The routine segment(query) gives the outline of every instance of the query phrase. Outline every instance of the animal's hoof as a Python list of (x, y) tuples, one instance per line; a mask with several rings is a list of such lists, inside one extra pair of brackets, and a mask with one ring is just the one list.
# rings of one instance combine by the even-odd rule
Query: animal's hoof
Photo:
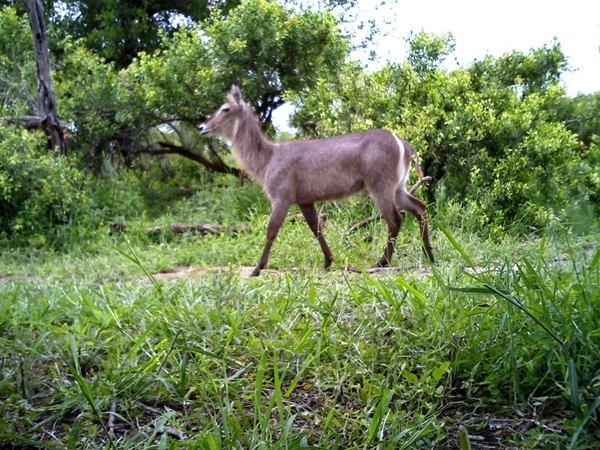
[(325, 260), (324, 267), (325, 270), (331, 270), (331, 266), (332, 266), (333, 259), (329, 259), (331, 260)]
[(389, 262), (387, 259), (383, 258), (377, 262), (373, 267), (376, 268), (384, 268), (389, 266)]
[(248, 276), (253, 277), (258, 277), (260, 275), (261, 271), (261, 269), (257, 267), (251, 272), (252, 273)]

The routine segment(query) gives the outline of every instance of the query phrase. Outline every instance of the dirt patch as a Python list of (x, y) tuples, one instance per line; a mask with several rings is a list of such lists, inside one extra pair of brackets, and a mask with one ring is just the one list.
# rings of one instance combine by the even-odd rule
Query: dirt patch
[(530, 404), (521, 408), (517, 414), (509, 408), (488, 409), (483, 402), (477, 399), (456, 395), (446, 398), (437, 414), (447, 425), (448, 435), (448, 448), (460, 448), (459, 435), (459, 426), (463, 426), (467, 431), (471, 445), (474, 450), (518, 449), (520, 443), (526, 444), (535, 436), (543, 436), (548, 445), (556, 441), (549, 439), (553, 436), (561, 438), (566, 435), (564, 421), (573, 419), (573, 415), (565, 412), (565, 405), (559, 400), (551, 399), (535, 400)]
[[(237, 276), (241, 279), (249, 278), (254, 268), (253, 266), (219, 266), (199, 267), (179, 266), (171, 270), (162, 271), (153, 275), (155, 279), (163, 281), (182, 279), (207, 277), (217, 274), (233, 274)], [(431, 274), (431, 268), (427, 267), (420, 268), (393, 266), (395, 267), (378, 268), (380, 267), (364, 269), (364, 272), (369, 274), (375, 277), (391, 273), (404, 274), (410, 273), (411, 275), (419, 278)], [(297, 272), (297, 269), (292, 268), (287, 270), (271, 269), (265, 269), (261, 272), (261, 276), (267, 274), (280, 275)], [(349, 274), (362, 274), (361, 270), (348, 266), (342, 271)]]
[(9, 273), (9, 274), (0, 275), (0, 283), (7, 283), (13, 281), (37, 281), (42, 279), (43, 278), (37, 276), (31, 275), (14, 275)]
[(366, 268), (362, 271), (352, 266), (346, 266), (344, 270), (349, 273), (359, 274), (364, 272), (375, 277), (389, 273), (398, 275), (409, 274), (415, 277), (420, 278), (431, 274), (432, 271), (431, 267), (424, 266), (418, 268), (414, 266), (402, 266), (380, 267), (374, 267)]
[[(215, 274), (232, 273), (236, 275), (240, 278), (250, 278), (250, 275), (255, 268), (252, 266), (238, 266), (234, 267), (228, 266), (198, 267), (179, 266), (171, 270), (161, 272), (153, 275), (156, 280), (170, 280), (205, 277), (210, 276)], [(282, 270), (270, 269), (264, 269), (261, 274), (273, 274), (280, 275), (286, 272)]]

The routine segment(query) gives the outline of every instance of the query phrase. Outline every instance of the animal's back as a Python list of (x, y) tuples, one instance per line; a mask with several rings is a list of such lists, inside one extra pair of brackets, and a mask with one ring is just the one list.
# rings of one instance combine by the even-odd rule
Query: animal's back
[(353, 194), (368, 186), (383, 180), (398, 184), (399, 147), (391, 132), (384, 130), (371, 130), (363, 132), (337, 136), (318, 140), (292, 141), (278, 145), (268, 172), (269, 186), (264, 186), (271, 191), (270, 196), (277, 195), (276, 190), (288, 194), (294, 192), (295, 202), (301, 203), (342, 198)]
[(398, 158), (398, 146), (390, 132), (385, 130), (371, 130), (362, 132), (335, 136), (323, 139), (290, 141), (278, 145), (275, 158), (281, 161), (292, 160), (295, 166), (303, 170), (321, 172), (326, 172), (336, 167), (348, 169), (354, 168), (358, 169), (362, 166), (376, 164), (387, 164)]

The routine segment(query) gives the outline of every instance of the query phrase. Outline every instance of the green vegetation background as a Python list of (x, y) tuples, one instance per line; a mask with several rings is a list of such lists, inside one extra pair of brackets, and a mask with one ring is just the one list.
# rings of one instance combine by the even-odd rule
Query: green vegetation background
[[(150, 1), (157, 11), (117, 10), (122, 1), (74, 20), (47, 7), (56, 99), (61, 119), (69, 126), (67, 159), (48, 151), (43, 132), (22, 129), (22, 118), (36, 113), (36, 69), (28, 24), (17, 3), (0, 9), (0, 298), (0, 441), (3, 445), (60, 448), (457, 448), (459, 425), (499, 448), (599, 448), (597, 411), (600, 404), (600, 260), (598, 218), (600, 199), (600, 93), (567, 97), (559, 77), (569, 68), (559, 43), (479, 61), (450, 71), (442, 63), (455, 47), (453, 37), (422, 32), (407, 38), (407, 60), (369, 71), (350, 56), (355, 43), (335, 13), (353, 5), (332, 1), (333, 10), (304, 10), (290, 3), (250, 0), (239, 2), (217, 2), (178, 12), (184, 24), (178, 29), (157, 18), (171, 7)], [(240, 277), (238, 268), (255, 264), (264, 240), (270, 205), (256, 184), (238, 181), (226, 145), (201, 138), (194, 127), (218, 106), (232, 83), (238, 83), (270, 135), (282, 139), (272, 124), (272, 113), (286, 101), (297, 107), (291, 119), (300, 139), (382, 127), (408, 138), (419, 151), (425, 172), (435, 181), (418, 192), (429, 205), (438, 264), (432, 268), (423, 257), (414, 220), (406, 219), (398, 244), (397, 270), (370, 275), (345, 273), (345, 264), (367, 267), (376, 260), (385, 239), (384, 226), (376, 221), (352, 234), (349, 227), (376, 212), (367, 195), (320, 207), (327, 218), (325, 232), (336, 258), (332, 273), (323, 272), (317, 243), (303, 222), (286, 223), (275, 245), (269, 267), (280, 269), (254, 281)], [(145, 227), (175, 223), (251, 224), (245, 231), (209, 235), (148, 233)], [(115, 50), (115, 42), (140, 43), (129, 60)], [(184, 269), (190, 275), (164, 282), (159, 274)], [(138, 24), (142, 28), (115, 26), (110, 17)], [(127, 231), (115, 233), (110, 222), (128, 222)], [(87, 2), (64, 2), (75, 12)], [(141, 16), (156, 18), (156, 23), (140, 23)]]

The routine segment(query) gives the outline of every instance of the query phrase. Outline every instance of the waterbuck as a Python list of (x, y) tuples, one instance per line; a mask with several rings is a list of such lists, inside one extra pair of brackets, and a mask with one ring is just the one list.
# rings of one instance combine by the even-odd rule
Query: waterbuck
[(429, 238), (427, 211), (425, 203), (410, 194), (405, 187), (411, 165), (412, 156), (415, 155), (415, 169), (420, 178), (424, 177), (419, 165), (418, 154), (410, 144), (389, 131), (379, 129), (316, 140), (306, 140), (275, 143), (269, 140), (261, 130), (257, 117), (254, 112), (244, 101), (240, 89), (234, 85), (226, 97), (228, 101), (210, 116), (207, 121), (197, 128), (204, 135), (215, 135), (232, 142), (232, 153), (239, 166), (260, 184), (272, 203), (272, 210), (267, 232), (266, 243), (260, 259), (251, 276), (258, 276), (266, 266), (272, 245), (284, 221), (290, 207), (294, 204), (298, 205), (308, 225), (316, 237), (325, 256), (325, 268), (330, 268), (333, 256), (324, 238), (314, 202), (339, 199), (352, 195), (366, 188), (377, 205), (388, 226), (388, 239), (383, 256), (376, 265), (382, 267), (388, 266), (393, 256), (395, 243), (402, 221), (398, 208), (411, 212), (418, 220), (426, 254), (432, 263), (434, 258)]

